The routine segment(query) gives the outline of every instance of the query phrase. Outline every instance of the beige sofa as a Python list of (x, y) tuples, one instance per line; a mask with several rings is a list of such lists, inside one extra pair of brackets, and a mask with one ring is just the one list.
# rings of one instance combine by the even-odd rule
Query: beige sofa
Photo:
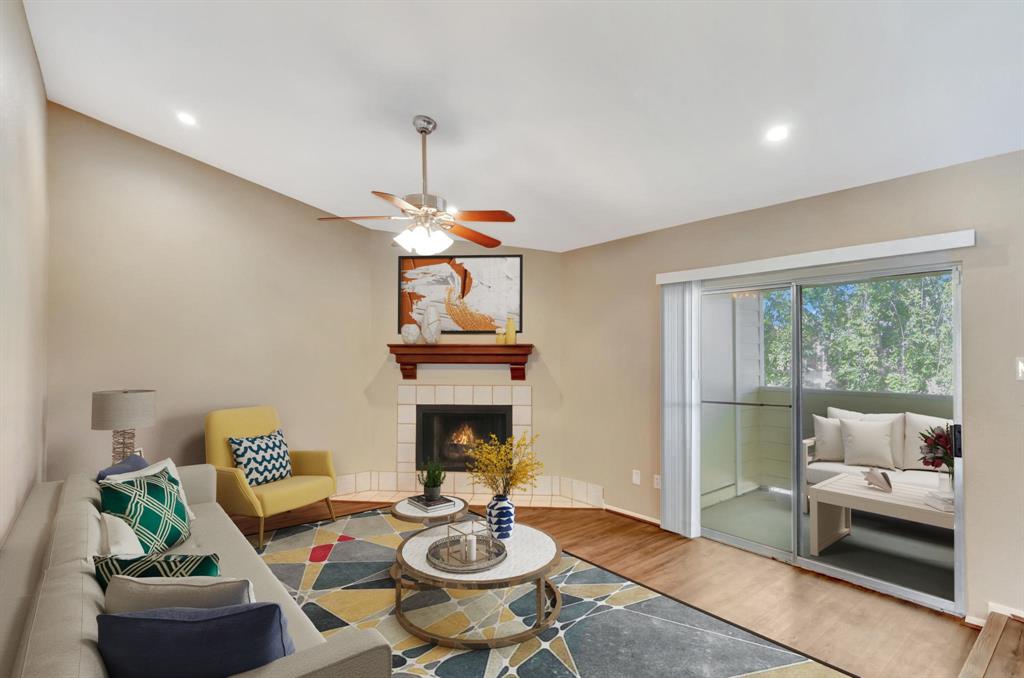
[[(919, 462), (921, 441), (918, 434), (928, 427), (951, 424), (951, 420), (908, 412), (904, 413), (868, 414), (829, 407), (827, 413), (829, 418), (839, 419), (848, 418), (882, 420), (889, 417), (892, 425), (892, 439), (895, 443), (892, 454), (894, 468), (883, 468), (895, 485), (903, 484), (937, 490), (939, 477), (938, 473)], [(871, 467), (847, 464), (843, 461), (818, 459), (815, 455), (816, 438), (812, 437), (802, 441), (804, 473), (803, 498), (806, 513), (807, 503), (807, 488), (839, 474), (859, 475)]]
[[(104, 594), (95, 578), (91, 560), (100, 541), (99, 486), (87, 476), (73, 476), (63, 483), (42, 483), (33, 490), (0, 553), (0, 578), (5, 604), (0, 611), (0, 676), (19, 678), (54, 678), (103, 677), (107, 674), (97, 646), (97, 615), (103, 612)], [(172, 553), (218, 553), (223, 575), (251, 579), (257, 600), (279, 603), (284, 613), (296, 650), (295, 654), (239, 675), (248, 678), (384, 678), (391, 675), (391, 647), (378, 632), (345, 627), (325, 640), (216, 502), (215, 471), (211, 465), (178, 467), (195, 518), (190, 538)]]

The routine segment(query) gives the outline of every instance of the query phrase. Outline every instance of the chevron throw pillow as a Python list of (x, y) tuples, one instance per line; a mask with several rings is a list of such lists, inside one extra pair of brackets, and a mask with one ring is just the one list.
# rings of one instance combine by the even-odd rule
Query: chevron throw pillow
[(242, 469), (250, 486), (256, 486), (290, 477), (292, 473), (288, 448), (281, 430), (279, 429), (269, 434), (244, 438), (228, 438), (237, 467)]
[(190, 535), (189, 519), (185, 505), (181, 500), (180, 484), (166, 469), (156, 474), (118, 481), (105, 480), (100, 482), (102, 511), (125, 520), (139, 539), (145, 553), (159, 553), (174, 547), (187, 539)]
[(104, 591), (114, 574), (134, 577), (179, 577), (202, 576), (220, 576), (218, 554), (198, 555), (174, 554), (163, 554), (132, 557), (106, 556), (94, 556), (93, 560), (97, 579)]

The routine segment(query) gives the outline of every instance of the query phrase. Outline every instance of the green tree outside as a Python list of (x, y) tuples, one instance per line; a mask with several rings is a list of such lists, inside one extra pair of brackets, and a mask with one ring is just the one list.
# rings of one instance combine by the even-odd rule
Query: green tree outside
[[(872, 281), (803, 287), (802, 317), (802, 366), (804, 387), (836, 390), (950, 395), (953, 387), (953, 361), (952, 282), (950, 273), (902, 276)], [(787, 387), (790, 383), (791, 337), (791, 306), (789, 289), (768, 291), (762, 295), (764, 342), (765, 385)]]

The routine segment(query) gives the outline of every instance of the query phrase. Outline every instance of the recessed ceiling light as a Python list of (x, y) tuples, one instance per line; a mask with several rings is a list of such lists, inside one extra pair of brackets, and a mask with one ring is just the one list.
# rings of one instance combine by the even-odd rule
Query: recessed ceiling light
[(183, 124), (187, 126), (195, 126), (197, 122), (196, 118), (192, 115), (186, 112), (177, 112), (177, 119)]
[(765, 140), (771, 142), (779, 142), (788, 138), (790, 129), (788, 125), (775, 125), (768, 129), (765, 134)]

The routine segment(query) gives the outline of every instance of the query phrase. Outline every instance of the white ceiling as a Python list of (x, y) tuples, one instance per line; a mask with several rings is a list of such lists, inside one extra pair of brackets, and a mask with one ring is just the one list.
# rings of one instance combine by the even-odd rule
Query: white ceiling
[[(26, 6), (49, 97), (60, 104), (335, 214), (388, 214), (388, 206), (369, 195), (372, 189), (402, 194), (419, 191), (418, 138), (411, 125), (413, 114), (426, 113), (440, 121), (431, 141), (431, 189), (462, 209), (508, 209), (519, 222), (480, 227), (511, 245), (561, 251), (701, 219), (928, 170), (1024, 148), (1024, 3), (590, 3), (120, 2), (29, 0)], [(791, 123), (791, 139), (774, 147), (761, 140), (767, 126)], [(198, 128), (185, 128), (174, 117), (182, 109), (198, 117)]]

